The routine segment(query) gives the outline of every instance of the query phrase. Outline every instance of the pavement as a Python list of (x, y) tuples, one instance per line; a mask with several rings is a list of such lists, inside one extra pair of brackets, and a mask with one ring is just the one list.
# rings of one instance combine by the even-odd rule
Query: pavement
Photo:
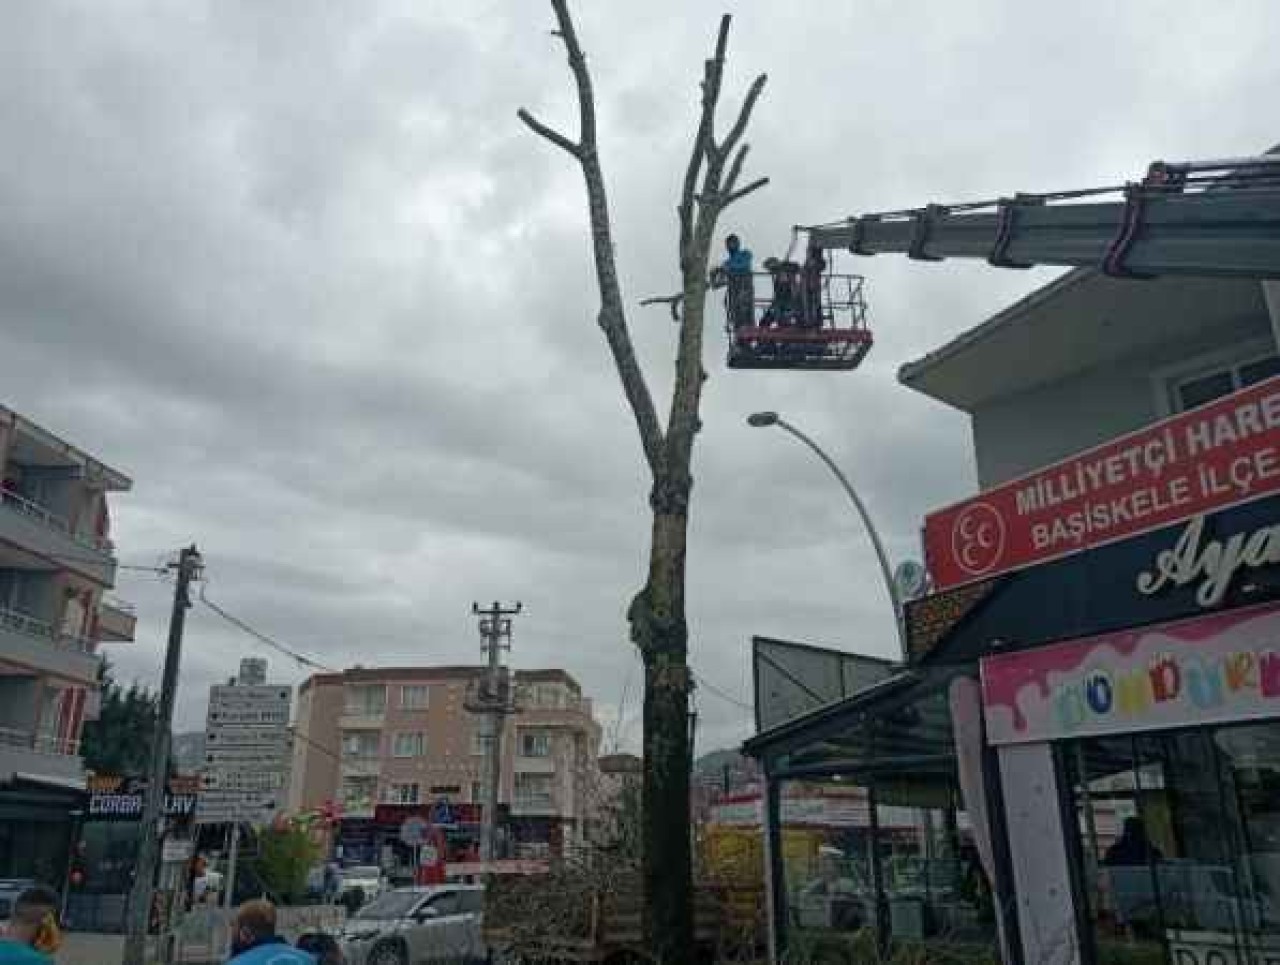
[[(64, 933), (64, 941), (56, 956), (57, 965), (120, 965), (123, 953), (124, 940), (123, 935), (79, 932)], [(182, 965), (202, 965), (194, 959), (184, 959)], [(206, 965), (216, 965), (211, 961)], [(153, 957), (148, 961), (156, 961)]]
[(119, 965), (122, 957), (124, 940), (123, 936), (104, 934), (76, 932), (64, 933), (64, 942), (56, 957), (57, 965)]

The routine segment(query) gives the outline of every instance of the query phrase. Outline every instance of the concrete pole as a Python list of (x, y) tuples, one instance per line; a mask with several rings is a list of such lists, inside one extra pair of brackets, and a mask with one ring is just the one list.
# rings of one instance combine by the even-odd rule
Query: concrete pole
[(141, 838), (129, 902), (128, 928), (122, 961), (124, 965), (143, 965), (159, 854), (159, 842), (169, 765), (172, 720), (186, 611), (190, 607), (189, 586), (200, 570), (201, 557), (193, 545), (182, 550), (176, 568), (177, 572), (158, 710), (153, 735), (151, 768), (141, 823)]
[(510, 637), (511, 617), (522, 611), (522, 604), (517, 602), (514, 608), (505, 608), (496, 601), (486, 610), (473, 603), (473, 614), (480, 617), (479, 627), (487, 658), (486, 672), (481, 694), (470, 709), (486, 715), (487, 727), (481, 854), (481, 862), (492, 862), (496, 856), (496, 834), (502, 770), (502, 740), (505, 715), (510, 712), (510, 695), (501, 661), (502, 642)]

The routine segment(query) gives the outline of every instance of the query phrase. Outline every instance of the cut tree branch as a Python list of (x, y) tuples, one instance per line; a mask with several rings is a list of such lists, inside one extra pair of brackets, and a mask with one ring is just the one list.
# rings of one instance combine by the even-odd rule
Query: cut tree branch
[(769, 184), (770, 182), (768, 177), (762, 177), (757, 179), (741, 189), (729, 192), (720, 196), (719, 205), (722, 210), (751, 193)]
[(734, 149), (746, 130), (756, 103), (761, 95), (767, 82), (767, 74), (761, 74), (753, 82), (745, 98), (735, 122), (721, 148), (721, 156), (727, 156)]
[(630, 338), (616, 265), (606, 186), (598, 155), (593, 88), (586, 60), (565, 0), (550, 0), (558, 26), (556, 34), (564, 45), (577, 90), (580, 116), (580, 135), (577, 143), (534, 118), (528, 110), (521, 108), (517, 115), (533, 131), (574, 156), (580, 164), (586, 185), (594, 260), (601, 299), (598, 321), (611, 351), (628, 404), (632, 411), (648, 466), (655, 480), (665, 475), (665, 438), (656, 408)]
[(640, 305), (643, 307), (659, 304), (669, 304), (672, 321), (676, 322), (680, 322), (680, 314), (679, 309), (684, 297), (683, 293), (676, 293), (676, 294), (664, 296), (653, 296), (645, 298), (640, 301)]
[(694, 203), (698, 179), (704, 161), (714, 153), (714, 117), (719, 98), (731, 19), (730, 15), (726, 14), (721, 17), (714, 55), (704, 63), (704, 74), (702, 84), (701, 112), (683, 184), (680, 203), (678, 210), (680, 232), (678, 256), (682, 273), (686, 270), (686, 263), (690, 255), (689, 247), (694, 237)]
[(518, 109), (517, 115), (531, 130), (567, 152), (576, 158), (581, 158), (581, 146), (569, 138), (541, 122), (525, 109)]
[(750, 144), (744, 143), (738, 148), (732, 161), (722, 189), (724, 193), (732, 193), (735, 188), (746, 158), (750, 150)]

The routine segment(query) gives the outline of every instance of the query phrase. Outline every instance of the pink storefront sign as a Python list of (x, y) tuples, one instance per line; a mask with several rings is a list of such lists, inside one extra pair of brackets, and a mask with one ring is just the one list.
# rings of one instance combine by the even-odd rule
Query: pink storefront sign
[(983, 703), (988, 739), (991, 744), (1010, 744), (1280, 717), (1280, 606), (1228, 612), (983, 659), (981, 663)]

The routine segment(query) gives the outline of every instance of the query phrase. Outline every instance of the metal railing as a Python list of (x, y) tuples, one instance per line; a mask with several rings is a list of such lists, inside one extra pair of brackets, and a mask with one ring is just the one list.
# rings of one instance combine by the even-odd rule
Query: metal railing
[(58, 530), (79, 544), (103, 553), (109, 554), (113, 548), (112, 542), (108, 539), (85, 535), (73, 530), (68, 520), (40, 504), (21, 495), (13, 489), (3, 488), (0, 492), (0, 503), (12, 510), (40, 522), (47, 527)]
[(50, 624), (18, 611), (0, 608), (0, 626), (21, 634), (35, 638), (61, 648), (92, 654), (95, 645), (91, 639), (82, 635), (56, 631)]
[(554, 795), (549, 793), (524, 793), (516, 795), (513, 806), (516, 811), (553, 811), (556, 806)]
[(76, 756), (79, 752), (79, 742), (61, 739), (24, 730), (0, 727), (0, 746), (30, 751), (50, 756)]

